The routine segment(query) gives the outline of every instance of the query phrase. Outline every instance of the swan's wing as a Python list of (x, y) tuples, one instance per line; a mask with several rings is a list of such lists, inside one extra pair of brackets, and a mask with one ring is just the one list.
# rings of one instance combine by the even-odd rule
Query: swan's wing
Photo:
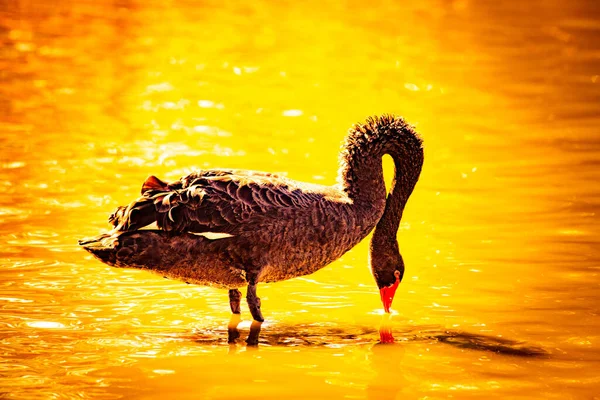
[(231, 169), (212, 169), (208, 170), (201, 170), (195, 171), (177, 181), (170, 183), (166, 183), (152, 175), (146, 179), (141, 189), (141, 193), (144, 197), (156, 191), (165, 191), (176, 190), (190, 187), (197, 182), (202, 182), (203, 179), (208, 178), (227, 176), (234, 176), (241, 177), (245, 176), (250, 177), (256, 177), (269, 178), (273, 180), (285, 180), (282, 176), (273, 173), (249, 170)]
[(313, 191), (306, 191), (290, 180), (269, 174), (248, 173), (240, 176), (234, 172), (224, 173), (215, 172), (188, 176), (173, 184), (167, 184), (152, 177), (144, 184), (147, 190), (144, 194), (145, 199), (152, 200), (155, 209), (158, 226), (167, 231), (207, 232), (208, 231), (232, 233), (238, 227), (256, 218), (275, 216), (279, 210), (294, 208), (298, 209), (308, 207), (324, 198), (323, 194)]
[(268, 178), (275, 181), (278, 180), (285, 180), (285, 178), (279, 175), (272, 173), (252, 170), (230, 169), (211, 169), (209, 170), (201, 170), (190, 173), (188, 176), (182, 178), (180, 181), (184, 187), (193, 185), (197, 180), (201, 180), (204, 178), (209, 178), (227, 176), (259, 178)]

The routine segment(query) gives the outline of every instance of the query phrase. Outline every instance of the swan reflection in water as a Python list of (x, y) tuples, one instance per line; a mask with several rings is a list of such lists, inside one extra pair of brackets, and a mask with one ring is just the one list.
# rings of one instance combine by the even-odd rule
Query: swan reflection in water
[[(285, 346), (296, 347), (300, 346), (321, 347), (326, 347), (334, 345), (363, 345), (376, 344), (380, 349), (401, 347), (403, 343), (432, 341), (463, 349), (492, 352), (499, 354), (522, 357), (546, 357), (550, 355), (545, 349), (520, 341), (494, 336), (447, 329), (437, 326), (409, 326), (400, 331), (396, 324), (396, 336), (392, 336), (392, 325), (389, 314), (385, 314), (382, 319), (379, 329), (368, 326), (339, 326), (328, 323), (320, 323), (297, 325), (272, 324), (269, 331), (260, 334), (260, 326), (250, 325), (249, 334), (256, 338), (260, 344), (272, 346)], [(203, 344), (216, 344), (225, 343), (221, 329), (212, 330), (194, 333), (190, 339)], [(239, 321), (234, 314), (228, 328), (228, 342), (235, 347), (236, 340), (240, 335), (238, 327)]]
[[(273, 323), (258, 336), (260, 329), (250, 325), (249, 335), (255, 335), (260, 345), (245, 347), (234, 340), (241, 335), (238, 329), (238, 319), (228, 326), (229, 339), (229, 355), (236, 355), (241, 350), (260, 352), (262, 346), (319, 348), (355, 346), (366, 350), (368, 363), (374, 374), (365, 387), (367, 399), (392, 399), (404, 397), (411, 398), (414, 393), (410, 393), (411, 387), (405, 376), (406, 368), (405, 353), (411, 344), (446, 344), (460, 349), (487, 352), (513, 357), (530, 358), (546, 358), (550, 356), (549, 352), (542, 348), (525, 342), (476, 333), (445, 329), (435, 325), (399, 327), (397, 323), (393, 325), (389, 314), (384, 314), (379, 329), (373, 326), (347, 325), (339, 325), (332, 323), (317, 323), (292, 325)], [(223, 328), (209, 331), (196, 332), (188, 339), (211, 346), (225, 344)], [(242, 324), (244, 330), (248, 329), (248, 324)], [(395, 332), (392, 336), (392, 324)]]

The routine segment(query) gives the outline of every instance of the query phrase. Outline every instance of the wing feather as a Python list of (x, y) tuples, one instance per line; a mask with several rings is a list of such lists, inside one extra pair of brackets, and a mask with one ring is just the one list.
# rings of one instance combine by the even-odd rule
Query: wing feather
[(157, 215), (157, 223), (160, 228), (169, 231), (209, 232), (231, 232), (251, 219), (274, 215), (278, 210), (308, 206), (322, 196), (312, 193), (307, 193), (294, 185), (293, 181), (268, 173), (262, 173), (251, 171), (227, 170), (212, 170), (192, 173), (178, 182), (167, 184), (153, 177), (146, 181), (143, 188), (149, 189), (142, 195), (152, 199)]

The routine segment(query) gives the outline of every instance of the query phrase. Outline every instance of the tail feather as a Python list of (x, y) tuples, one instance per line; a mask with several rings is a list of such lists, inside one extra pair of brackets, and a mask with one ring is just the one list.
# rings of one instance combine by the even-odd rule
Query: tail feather
[(127, 208), (126, 206), (120, 206), (109, 216), (108, 220), (110, 224), (114, 227), (118, 226), (120, 221), (124, 219)]
[[(120, 206), (109, 216), (108, 221), (114, 228), (112, 231), (92, 238), (86, 238), (79, 240), (79, 244), (84, 246), (88, 250), (106, 262), (110, 264), (109, 260), (104, 260), (104, 256), (100, 256), (100, 254), (107, 255), (111, 254), (110, 251), (105, 251), (110, 241), (124, 232), (132, 232), (143, 228), (156, 222), (160, 228), (166, 225), (170, 226), (170, 222), (174, 221), (171, 208), (169, 202), (167, 212), (160, 212), (159, 205), (167, 197), (166, 201), (171, 201), (169, 193), (177, 188), (177, 184), (170, 185), (153, 176), (149, 176), (141, 187), (142, 197), (140, 197), (126, 206)], [(179, 225), (184, 223), (180, 220)]]
[(186, 219), (181, 217), (182, 209), (179, 204), (187, 204), (189, 200), (187, 191), (178, 190), (177, 184), (170, 185), (153, 176), (149, 176), (142, 186), (142, 197), (140, 197), (127, 206), (120, 206), (109, 216), (109, 222), (114, 228), (113, 232), (128, 232), (138, 230), (156, 222), (159, 228), (166, 231), (184, 231), (186, 223)]
[(157, 221), (157, 216), (153, 200), (142, 196), (130, 204), (126, 207), (118, 207), (116, 211), (109, 217), (109, 221), (114, 227), (116, 231), (132, 231), (140, 229)]

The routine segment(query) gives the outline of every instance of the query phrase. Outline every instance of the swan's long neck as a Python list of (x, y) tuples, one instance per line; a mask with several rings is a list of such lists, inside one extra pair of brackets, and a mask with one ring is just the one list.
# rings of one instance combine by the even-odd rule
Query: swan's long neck
[[(360, 205), (369, 204), (386, 208), (385, 216), (390, 219), (396, 220), (397, 215), (396, 211), (400, 209), (400, 216), (405, 204), (413, 190), (419, 177), (423, 161), (422, 141), (412, 127), (399, 117), (386, 115), (367, 119), (366, 123), (355, 125), (348, 134), (341, 156), (341, 167), (338, 179), (344, 191), (353, 202)], [(386, 202), (385, 186), (382, 167), (382, 158), (387, 153), (393, 158), (395, 167), (395, 175), (389, 195)]]
[[(366, 213), (365, 217), (373, 222), (376, 226), (371, 242), (371, 264), (376, 279), (383, 274), (383, 265), (389, 263), (384, 259), (387, 255), (391, 258), (400, 257), (396, 237), (404, 207), (418, 180), (423, 162), (422, 141), (411, 126), (406, 123), (401, 117), (385, 116), (369, 118), (364, 124), (354, 126), (348, 135), (341, 157), (340, 184), (359, 212)], [(388, 153), (394, 160), (395, 172), (390, 191), (386, 198), (385, 186), (382, 167), (382, 157)], [(384, 278), (386, 281), (392, 279), (394, 270), (391, 270), (391, 277)], [(388, 276), (390, 271), (385, 272)]]

